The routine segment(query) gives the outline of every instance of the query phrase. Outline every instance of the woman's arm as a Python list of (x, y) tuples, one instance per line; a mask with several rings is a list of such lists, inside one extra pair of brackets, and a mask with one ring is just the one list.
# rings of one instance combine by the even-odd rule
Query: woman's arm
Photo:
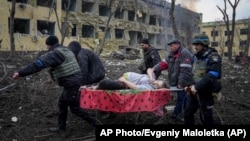
[(129, 89), (136, 89), (136, 85), (133, 83), (132, 83), (125, 79), (126, 78), (122, 76), (122, 77), (119, 78), (119, 81), (121, 81), (125, 83)]

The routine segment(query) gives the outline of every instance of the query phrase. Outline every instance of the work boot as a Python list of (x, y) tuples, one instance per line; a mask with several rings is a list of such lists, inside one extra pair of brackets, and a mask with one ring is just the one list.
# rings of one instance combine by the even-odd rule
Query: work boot
[(50, 132), (55, 133), (61, 133), (65, 132), (65, 129), (62, 129), (58, 127), (52, 127), (48, 129)]
[(174, 122), (179, 122), (177, 121), (181, 122), (184, 122), (184, 118), (181, 118), (180, 115), (176, 116), (177, 115), (173, 115), (170, 117), (176, 121)]

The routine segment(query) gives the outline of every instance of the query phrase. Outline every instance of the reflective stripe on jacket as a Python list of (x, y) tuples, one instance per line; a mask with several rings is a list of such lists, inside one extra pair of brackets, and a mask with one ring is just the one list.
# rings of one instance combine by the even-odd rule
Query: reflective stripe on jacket
[(180, 85), (184, 87), (189, 86), (192, 84), (193, 84), (192, 67), (192, 59), (193, 59), (192, 55), (186, 48), (180, 47), (178, 51), (176, 52), (172, 52), (162, 61), (157, 64), (154, 68), (157, 71), (161, 71), (167, 69), (168, 69), (168, 73), (169, 83), (170, 86), (176, 86)]

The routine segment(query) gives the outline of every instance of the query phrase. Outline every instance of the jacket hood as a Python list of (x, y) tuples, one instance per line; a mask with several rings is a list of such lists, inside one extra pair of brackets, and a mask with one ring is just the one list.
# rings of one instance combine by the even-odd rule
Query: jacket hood
[(81, 49), (82, 48), (79, 42), (75, 41), (73, 41), (69, 43), (68, 47), (75, 55), (76, 56), (77, 56)]

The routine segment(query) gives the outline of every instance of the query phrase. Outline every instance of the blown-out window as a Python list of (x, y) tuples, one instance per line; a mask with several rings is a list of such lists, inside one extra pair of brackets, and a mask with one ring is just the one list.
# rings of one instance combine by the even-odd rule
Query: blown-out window
[[(30, 20), (28, 19), (21, 19), (15, 18), (14, 21), (14, 26), (13, 24), (14, 28), (14, 33), (16, 33), (29, 34), (30, 32)], [(10, 18), (9, 20), (9, 30), (10, 28)]]
[(45, 35), (54, 35), (55, 33), (55, 22), (50, 22), (38, 20), (37, 23), (37, 30), (41, 33)]

